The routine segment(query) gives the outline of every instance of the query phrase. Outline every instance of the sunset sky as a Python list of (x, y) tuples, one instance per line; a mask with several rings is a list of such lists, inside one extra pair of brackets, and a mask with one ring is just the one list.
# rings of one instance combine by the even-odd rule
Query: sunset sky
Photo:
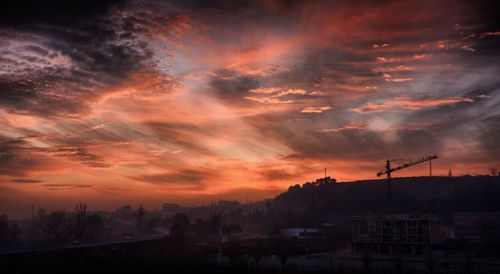
[[(30, 216), (32, 203), (39, 207), (72, 209), (76, 203), (85, 202), (91, 208), (112, 209), (124, 203), (155, 208), (168, 201), (191, 205), (221, 199), (256, 200), (272, 197), (289, 186), (322, 177), (326, 168), (329, 175), (340, 181), (372, 179), (388, 158), (413, 159), (435, 153), (440, 158), (433, 162), (435, 175), (446, 175), (451, 168), (454, 175), (488, 173), (488, 168), (500, 166), (500, 26), (495, 21), (498, 11), (487, 2), (467, 1), (229, 1), (95, 1), (68, 1), (5, 1), (17, 4), (0, 7), (0, 212), (14, 216)], [(393, 174), (399, 176), (428, 176), (427, 164)]]

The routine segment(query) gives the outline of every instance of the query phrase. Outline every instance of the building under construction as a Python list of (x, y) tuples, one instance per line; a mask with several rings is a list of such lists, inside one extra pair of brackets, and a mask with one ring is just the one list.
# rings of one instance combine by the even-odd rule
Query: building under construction
[(363, 216), (353, 217), (352, 233), (353, 237), (352, 244), (352, 251), (356, 253), (388, 254), (411, 255), (427, 255), (434, 245), (442, 243), (443, 239), (439, 220), (436, 216), (430, 215), (419, 216), (401, 215), (391, 215), (379, 216), (369, 215)]

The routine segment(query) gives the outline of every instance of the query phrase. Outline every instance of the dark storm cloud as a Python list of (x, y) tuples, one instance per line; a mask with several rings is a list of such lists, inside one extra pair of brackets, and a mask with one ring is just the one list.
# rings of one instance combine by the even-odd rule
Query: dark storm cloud
[(479, 122), (486, 117), (490, 115), (490, 113), (494, 113), (496, 106), (489, 103), (491, 99), (490, 95), (482, 95), (488, 98), (477, 97), (479, 96), (471, 96), (465, 101), (459, 102), (455, 104), (445, 105), (427, 109), (423, 109), (414, 113), (410, 114), (405, 118), (405, 122), (410, 124), (413, 123), (422, 123), (426, 122), (434, 129), (432, 130), (440, 129), (444, 131), (453, 129), (465, 124)]
[[(291, 87), (300, 88), (309, 88), (312, 86), (325, 91), (341, 93), (344, 90), (334, 89), (330, 89), (337, 84), (347, 84), (354, 85), (358, 84), (365, 85), (373, 85), (378, 74), (373, 72), (372, 67), (364, 65), (373, 61), (373, 56), (367, 53), (363, 54), (355, 54), (343, 48), (339, 47), (340, 48), (318, 49), (311, 48), (306, 54), (302, 61), (297, 64), (289, 71), (281, 73), (279, 77)], [(363, 79), (363, 83), (357, 83), (353, 82), (353, 78), (358, 78)], [(327, 84), (324, 86), (317, 86), (321, 84)]]
[(72, 185), (70, 184), (45, 184), (42, 186), (50, 188), (64, 187), (68, 187)]
[[(342, 131), (335, 133), (315, 133), (310, 143), (304, 145), (295, 141), (295, 147), (298, 147), (299, 155), (306, 158), (318, 159), (327, 159), (330, 157), (334, 157), (347, 160), (354, 160), (359, 159), (375, 161), (381, 158), (392, 157), (399, 154), (412, 155), (418, 155), (433, 152), (438, 153), (442, 148), (440, 136), (424, 130), (416, 130), (400, 129), (393, 132), (394, 133), (355, 130)], [(386, 136), (393, 133), (396, 136)]]
[(209, 136), (210, 132), (206, 130), (199, 126), (185, 123), (176, 123), (154, 122), (148, 122), (143, 124), (148, 128), (157, 136), (161, 139), (166, 141), (180, 146), (185, 149), (196, 151), (196, 153), (210, 155), (213, 153), (205, 147), (199, 144), (199, 140), (200, 136)]
[(78, 188), (89, 188), (93, 187), (92, 185), (88, 184), (81, 184), (77, 185), (73, 185), (73, 187)]
[(40, 47), (32, 45), (24, 47), (26, 50), (31, 51), (40, 55), (45, 56), (49, 55), (49, 51)]
[[(349, 130), (327, 131), (320, 130), (329, 127), (341, 127), (345, 122), (340, 122), (348, 118), (349, 114), (338, 111), (334, 111), (316, 115), (291, 113), (275, 115), (266, 114), (247, 118), (248, 123), (258, 125), (263, 134), (274, 140), (278, 140), (289, 147), (293, 152), (288, 159), (308, 159), (317, 160), (340, 159), (347, 161), (361, 159), (369, 161), (392, 156), (398, 153), (403, 153), (413, 155), (420, 155), (423, 151), (438, 152), (442, 149), (442, 139), (439, 134), (431, 131), (403, 127), (378, 131), (366, 129)], [(282, 115), (286, 115), (287, 119), (283, 119)]]
[(380, 148), (383, 147), (383, 141), (375, 134), (368, 132), (341, 132), (338, 134), (328, 134), (316, 132), (325, 119), (324, 117), (307, 115), (306, 117), (299, 113), (289, 113), (285, 114), (271, 115), (268, 114), (246, 118), (250, 124), (261, 125), (265, 125), (265, 127), (259, 127), (263, 134), (286, 145), (294, 151), (294, 157), (312, 159), (327, 159), (333, 157), (347, 159), (354, 159), (362, 155), (371, 158), (380, 153)]
[(85, 147), (62, 147), (58, 147), (50, 149), (50, 153), (56, 156), (60, 157), (64, 157), (69, 159), (73, 161), (77, 161), (82, 163), (88, 166), (98, 168), (105, 168), (111, 166), (105, 162), (105, 157), (101, 155), (89, 152), (89, 150)]
[(28, 179), (13, 179), (10, 181), (17, 183), (25, 183), (29, 184), (34, 183), (42, 183), (43, 181), (44, 180)]
[(259, 79), (256, 77), (248, 75), (244, 75), (236, 71), (227, 69), (218, 69), (211, 78), (210, 82), (210, 86), (217, 96), (222, 99), (231, 102), (236, 102), (240, 100), (243, 100), (246, 96), (250, 95), (249, 91), (258, 87), (259, 87)]
[(148, 174), (136, 176), (132, 176), (131, 179), (142, 182), (144, 182), (172, 188), (191, 189), (201, 189), (205, 187), (207, 181), (217, 178), (219, 172), (215, 170), (203, 169), (185, 169), (174, 172), (170, 172), (157, 174)]
[[(379, 83), (381, 73), (375, 72), (372, 67), (365, 65), (373, 61), (374, 57), (367, 53), (361, 54), (340, 48), (317, 48), (313, 46), (303, 53), (303, 57), (297, 58), (301, 61), (296, 62), (284, 71), (277, 70), (255, 75), (245, 74), (245, 70), (240, 71), (222, 68), (217, 68), (210, 79), (210, 88), (218, 97), (229, 103), (240, 103), (247, 104), (252, 103), (248, 97), (261, 102), (272, 101), (277, 103), (284, 102), (300, 102), (316, 100), (325, 104), (340, 99), (335, 96), (343, 96), (343, 98), (349, 98), (370, 92), (365, 88)], [(280, 87), (274, 92), (263, 94), (257, 94), (251, 91), (260, 88), (273, 88)], [(306, 94), (293, 93), (278, 95), (279, 93), (290, 89), (298, 89), (306, 91)], [(312, 94), (319, 91), (324, 95)]]
[[(0, 60), (4, 70), (8, 72), (0, 77), (0, 104), (10, 111), (43, 115), (75, 116), (89, 111), (89, 104), (104, 95), (112, 87), (125, 83), (130, 75), (156, 71), (155, 66), (150, 63), (152, 53), (148, 45), (138, 40), (135, 35), (142, 31), (133, 20), (137, 21), (141, 18), (129, 16), (122, 22), (111, 21), (112, 12), (121, 7), (110, 1), (73, 1), (69, 3), (61, 3), (57, 1), (16, 1), (16, 4), (2, 9), (0, 17), (0, 34), (7, 42), (7, 47), (2, 48), (2, 55), (8, 57)], [(127, 33), (126, 38), (120, 35)]]
[(124, 139), (113, 139), (111, 140), (103, 138), (89, 138), (88, 136), (84, 137), (70, 137), (70, 132), (78, 136), (78, 131), (74, 132), (67, 131), (65, 136), (56, 135), (50, 136), (43, 135), (37, 136), (33, 136), (55, 145), (47, 148), (37, 148), (36, 151), (53, 156), (65, 158), (75, 162), (79, 162), (90, 167), (105, 168), (111, 166), (103, 155), (94, 152), (96, 147), (103, 146), (110, 146), (119, 143)]
[[(404, 120), (404, 124), (411, 125), (422, 125), (419, 130), (425, 131), (430, 135), (434, 135), (437, 140), (452, 140), (456, 143), (453, 147), (443, 148), (440, 150), (436, 147), (436, 152), (452, 149), (463, 152), (468, 151), (470, 155), (469, 158), (485, 161), (485, 159), (495, 159), (498, 153), (498, 149), (500, 142), (500, 137), (498, 130), (500, 123), (498, 118), (500, 115), (498, 107), (500, 98), (498, 87), (500, 82), (480, 81), (473, 83), (465, 88), (462, 92), (467, 100), (451, 105), (444, 105), (433, 108), (423, 109), (411, 114), (407, 115)], [(465, 148), (468, 145), (478, 142), (480, 146), (477, 151)]]
[(188, 1), (180, 0), (173, 0), (178, 6), (186, 9), (193, 10), (198, 12), (202, 11), (206, 12), (215, 11), (219, 11), (234, 14), (234, 12), (243, 11), (251, 7), (255, 6), (257, 1), (245, 0), (231, 0), (211, 1), (213, 2), (202, 0), (186, 0)]
[(490, 157), (497, 158), (500, 152), (500, 114), (484, 119), (482, 122), (481, 129), (481, 147), (484, 151), (484, 153), (488, 154)]
[(45, 79), (31, 79), (24, 81), (14, 81), (7, 79), (0, 79), (0, 90), (2, 91), (0, 95), (0, 105), (1, 105), (8, 110), (19, 113), (34, 113), (40, 115), (60, 115), (77, 114), (81, 112), (87, 111), (87, 106), (83, 100), (70, 97), (64, 94), (55, 94), (47, 95), (45, 92), (45, 86), (55, 84), (54, 83)]
[(120, 1), (94, 0), (79, 0), (68, 2), (63, 2), (55, 0), (50, 0), (41, 2), (34, 0), (23, 0), (21, 1), (7, 0), (3, 2), (3, 4), (1, 12), (0, 23), (10, 25), (25, 25), (49, 23), (66, 23), (71, 22), (76, 19), (89, 19), (97, 15), (105, 14), (107, 11), (110, 4), (115, 3)]
[(295, 155), (301, 158), (312, 159), (321, 159), (326, 160), (332, 157), (348, 160), (353, 160), (361, 158), (366, 159), (375, 159), (384, 154), (384, 150), (386, 143), (379, 135), (370, 132), (352, 131), (344, 131), (334, 134), (317, 133), (313, 131), (309, 133), (303, 133), (303, 137), (290, 138), (288, 144), (296, 151)]
[(7, 175), (19, 177), (23, 177), (27, 176), (31, 170), (35, 170), (44, 164), (43, 160), (42, 160), (34, 155), (33, 154), (28, 144), (25, 140), (19, 139), (14, 139), (0, 138), (0, 175)]
[(261, 173), (262, 177), (266, 180), (269, 181), (282, 180), (286, 180), (296, 178), (297, 174), (290, 172), (284, 169), (270, 169)]
[(79, 142), (79, 145), (67, 146), (56, 146), (45, 148), (35, 147), (28, 142), (29, 138), (47, 138), (44, 136), (30, 136), (25, 138), (1, 138), (0, 149), (0, 175), (6, 175), (18, 177), (25, 177), (34, 171), (49, 171), (59, 168), (51, 157), (57, 157), (66, 158), (72, 161), (79, 162), (90, 167), (105, 168), (111, 166), (102, 155), (91, 152), (90, 144)]
[(61, 184), (44, 184), (43, 186), (48, 189), (51, 190), (56, 190), (62, 188), (71, 188), (69, 187), (76, 188), (88, 188), (92, 187), (92, 185), (86, 184), (80, 184), (76, 185), (63, 183)]

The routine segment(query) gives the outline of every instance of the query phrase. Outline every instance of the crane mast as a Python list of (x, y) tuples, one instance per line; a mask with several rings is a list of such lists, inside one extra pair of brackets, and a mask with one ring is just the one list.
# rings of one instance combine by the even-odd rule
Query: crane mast
[(432, 160), (439, 158), (435, 155), (431, 155), (429, 156), (423, 157), (418, 159), (393, 168), (391, 166), (391, 161), (397, 161), (395, 160), (386, 160), (386, 165), (384, 170), (378, 172), (377, 175), (379, 177), (385, 174), (387, 177), (387, 196), (389, 202), (391, 199), (391, 178), (392, 178), (391, 174), (396, 171), (416, 165), (422, 163), (429, 161), (429, 172), (431, 177), (432, 175)]

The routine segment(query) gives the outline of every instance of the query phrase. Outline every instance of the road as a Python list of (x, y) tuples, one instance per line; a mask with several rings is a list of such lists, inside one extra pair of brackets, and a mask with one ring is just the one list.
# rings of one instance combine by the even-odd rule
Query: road
[(42, 248), (38, 247), (22, 247), (6, 248), (0, 249), (0, 255), (5, 254), (12, 254), (30, 252), (34, 252), (52, 250), (56, 250), (76, 248), (91, 247), (103, 246), (117, 244), (129, 243), (145, 241), (153, 240), (157, 240), (165, 238), (169, 236), (169, 234), (160, 234), (162, 235), (144, 236), (138, 238), (124, 239), (126, 238), (115, 239), (111, 239), (98, 241), (88, 242), (84, 242), (77, 244), (67, 244), (58, 246), (46, 247)]

